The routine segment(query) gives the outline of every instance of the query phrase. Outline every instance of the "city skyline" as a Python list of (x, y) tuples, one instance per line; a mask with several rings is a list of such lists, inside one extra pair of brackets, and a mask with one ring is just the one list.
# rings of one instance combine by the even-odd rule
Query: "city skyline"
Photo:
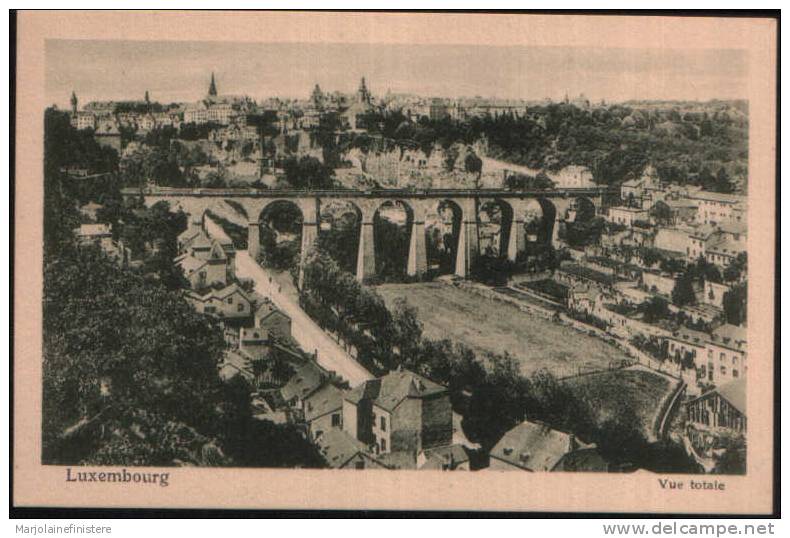
[(247, 95), (259, 101), (270, 97), (306, 99), (316, 83), (325, 91), (353, 93), (364, 75), (374, 95), (385, 95), (388, 91), (432, 97), (475, 97), (538, 100), (583, 94), (592, 101), (665, 100), (700, 101), (743, 98), (747, 91), (748, 63), (745, 52), (740, 50), (588, 49), (557, 47), (512, 47), (425, 45), (242, 43), (124, 41), (81, 41), (49, 40), (46, 44), (46, 101), (66, 109), (72, 90), (77, 93), (81, 105), (94, 100), (141, 100), (146, 90), (154, 102), (193, 102), (205, 96), (212, 71), (216, 75), (219, 94)]

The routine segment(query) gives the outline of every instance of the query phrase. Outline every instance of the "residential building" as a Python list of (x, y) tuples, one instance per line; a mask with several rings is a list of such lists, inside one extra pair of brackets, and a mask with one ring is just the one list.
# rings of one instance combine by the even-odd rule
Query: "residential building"
[[(235, 282), (219, 288), (211, 288), (203, 294), (201, 288), (186, 291), (187, 300), (200, 312), (224, 319), (243, 319), (250, 318), (252, 313), (252, 303), (246, 292)], [(203, 269), (207, 269), (211, 267), (204, 264)]]
[(643, 222), (647, 222), (649, 217), (648, 210), (640, 207), (617, 206), (608, 208), (608, 220), (613, 223), (623, 225), (629, 227), (633, 226), (634, 222), (640, 221)]
[(741, 195), (719, 193), (704, 191), (701, 191), (691, 194), (689, 198), (697, 203), (697, 222), (705, 224), (714, 224), (746, 222), (745, 215), (745, 210), (746, 198)]
[(593, 446), (581, 443), (574, 435), (555, 430), (544, 424), (536, 422), (524, 421), (506, 433), (490, 452), (490, 470), (518, 470), (534, 472), (553, 471), (557, 469), (565, 456), (583, 448), (588, 449)]
[(672, 253), (677, 257), (688, 257), (691, 251), (690, 240), (690, 230), (682, 228), (659, 227), (654, 238), (654, 247), (664, 252)]
[(737, 256), (747, 250), (745, 234), (733, 234), (722, 231), (717, 231), (706, 241), (705, 248), (705, 257), (708, 263), (715, 264), (721, 268), (725, 268), (731, 264)]
[(449, 107), (446, 101), (438, 98), (435, 98), (431, 100), (429, 107), (429, 118), (433, 121), (437, 121), (445, 119), (449, 117)]
[(343, 403), (344, 430), (357, 439), (365, 443), (375, 445), (375, 453), (405, 452), (410, 453), (413, 459), (421, 450), (452, 444), (452, 410), (447, 389), (419, 375), (407, 370), (392, 371), (383, 377), (367, 381), (348, 392)]
[(207, 256), (203, 248), (205, 244), (201, 241), (192, 242), (193, 251), (189, 253), (178, 256), (174, 261), (179, 267), (193, 290), (202, 290), (214, 286), (227, 286), (228, 280), (227, 259), (218, 243), (210, 244)]
[(470, 470), (470, 459), (465, 447), (459, 444), (438, 447), (421, 451), (417, 456), (416, 463), (416, 467), (421, 470), (440, 470), (444, 471), (463, 470)]
[(687, 423), (697, 429), (702, 429), (714, 432), (720, 432), (725, 431), (739, 433), (745, 433), (747, 428), (747, 414), (746, 379), (738, 379), (708, 391), (686, 403)]
[(118, 123), (114, 120), (110, 119), (111, 120), (104, 120), (96, 124), (94, 134), (94, 139), (101, 145), (114, 149), (120, 153), (122, 144), (121, 135)]
[(282, 400), (291, 407), (298, 410), (303, 410), (305, 399), (321, 388), (325, 384), (329, 382), (329, 374), (321, 367), (313, 361), (308, 361), (304, 365), (297, 369), (295, 373), (288, 382), (281, 390)]
[(701, 257), (706, 258), (706, 246), (712, 235), (716, 232), (716, 228), (710, 224), (704, 224), (691, 228), (689, 235), (689, 249), (686, 260), (694, 262)]
[(628, 207), (641, 208), (646, 210), (650, 208), (654, 202), (657, 194), (662, 192), (662, 188), (660, 182), (657, 172), (652, 165), (647, 165), (640, 177), (624, 182), (621, 186), (621, 197)]
[(344, 391), (329, 383), (325, 383), (304, 398), (302, 411), (304, 415), (304, 420), (308, 427), (308, 431), (312, 439), (316, 439), (321, 434), (333, 429), (342, 430), (343, 416), (343, 405)]
[(279, 309), (268, 299), (264, 298), (256, 307), (254, 315), (254, 326), (264, 330), (283, 340), (289, 340), (291, 336), (291, 320), (289, 316)]
[(339, 429), (331, 428), (322, 432), (316, 437), (315, 442), (319, 451), (329, 467), (335, 469), (354, 469), (358, 470), (369, 469), (384, 469), (385, 467), (374, 458), (364, 443), (354, 438), (346, 432)]
[(707, 343), (709, 339), (709, 334), (682, 327), (665, 338), (667, 345), (667, 351), (669, 356), (679, 361), (684, 361), (686, 357), (690, 357), (698, 369), (705, 369)]
[(105, 207), (92, 201), (82, 206), (81, 206), (79, 210), (82, 215), (91, 220), (95, 222), (97, 219), (97, 212)]
[(719, 386), (736, 379), (745, 378), (747, 373), (747, 332), (745, 327), (725, 324), (713, 330), (706, 346), (706, 357), (707, 361), (706, 368), (707, 381)]
[(89, 112), (78, 112), (71, 115), (71, 124), (74, 128), (78, 130), (89, 129), (95, 129), (96, 127), (97, 119), (95, 115)]

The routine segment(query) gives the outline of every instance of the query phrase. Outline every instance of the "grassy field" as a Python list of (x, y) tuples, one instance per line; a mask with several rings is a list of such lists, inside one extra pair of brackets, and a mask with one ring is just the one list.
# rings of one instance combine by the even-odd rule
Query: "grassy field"
[(661, 404), (671, 391), (674, 385), (666, 376), (648, 371), (640, 368), (632, 368), (579, 376), (564, 381), (575, 391), (584, 396), (598, 413), (596, 419), (599, 424), (605, 420), (618, 403), (625, 402), (635, 411), (643, 425), (643, 430), (648, 439), (652, 439), (656, 414), (660, 412)]
[(580, 368), (584, 371), (605, 369), (612, 360), (624, 359), (625, 355), (614, 347), (598, 339), (545, 319), (522, 312), (514, 306), (486, 299), (471, 292), (436, 282), (412, 284), (386, 284), (376, 288), (390, 306), (399, 298), (405, 298), (409, 304), (417, 308), (419, 320), (423, 323), (425, 336), (432, 339), (448, 338), (453, 341), (462, 342), (481, 355), (487, 352), (503, 353), (507, 351), (521, 362), (523, 373), (527, 375), (544, 367), (559, 377), (577, 374)]

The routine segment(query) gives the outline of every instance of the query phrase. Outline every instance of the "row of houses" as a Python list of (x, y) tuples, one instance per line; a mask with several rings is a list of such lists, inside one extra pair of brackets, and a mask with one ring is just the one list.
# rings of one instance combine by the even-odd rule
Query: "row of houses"
[[(397, 370), (348, 390), (341, 388), (332, 382), (333, 377), (313, 361), (302, 366), (281, 390), (281, 400), (291, 410), (288, 414), (304, 424), (306, 433), (316, 445), (328, 465), (333, 468), (357, 469), (470, 470), (470, 450), (468, 446), (454, 441), (453, 416), (448, 389), (408, 370)], [(573, 435), (553, 429), (543, 423), (524, 421), (506, 433), (490, 452), (488, 470), (517, 470), (533, 472), (564, 471), (609, 471), (609, 465), (598, 453), (594, 444), (583, 443)]]
[(664, 183), (660, 181), (657, 170), (651, 165), (647, 165), (640, 177), (624, 182), (621, 186), (621, 195), (624, 205), (614, 208), (613, 220), (618, 223), (621, 219), (646, 220), (647, 212), (659, 204), (663, 204), (662, 209), (670, 210), (670, 218), (676, 222), (693, 220), (701, 224), (746, 224), (746, 197), (742, 195), (705, 191), (701, 187), (686, 185), (682, 186)]
[[(292, 337), (291, 319), (268, 298), (251, 291), (251, 287), (237, 277), (235, 269), (235, 249), (233, 243), (208, 216), (201, 219), (195, 219), (190, 222), (188, 228), (178, 236), (177, 241), (180, 254), (174, 260), (188, 282), (188, 286), (183, 292), (186, 299), (198, 312), (217, 318), (222, 324), (227, 348), (220, 369), (221, 378), (227, 379), (239, 374), (255, 385), (281, 384), (287, 380), (283, 378), (290, 369), (304, 365), (309, 359)], [(286, 370), (278, 370), (275, 358), (286, 365)]]
[(311, 361), (300, 368), (281, 390), (281, 399), (295, 422), (304, 425), (305, 433), (316, 445), (329, 466), (333, 468), (363, 469), (367, 468), (469, 470), (469, 456), (465, 447), (453, 442), (453, 418), (449, 392), (446, 388), (408, 370), (393, 371), (379, 378), (369, 380), (351, 389), (345, 389), (327, 372), (316, 363)]

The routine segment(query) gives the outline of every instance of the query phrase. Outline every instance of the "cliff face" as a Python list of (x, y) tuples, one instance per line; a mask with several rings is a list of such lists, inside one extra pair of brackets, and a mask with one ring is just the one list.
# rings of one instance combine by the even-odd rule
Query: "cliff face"
[(407, 188), (405, 187), (425, 188), (473, 187), (478, 176), (465, 170), (465, 158), (474, 149), (461, 144), (455, 144), (446, 149), (436, 144), (429, 152), (418, 149), (395, 147), (365, 151), (355, 147), (343, 154), (342, 159), (350, 163), (352, 168), (360, 173), (376, 179), (381, 186)]

